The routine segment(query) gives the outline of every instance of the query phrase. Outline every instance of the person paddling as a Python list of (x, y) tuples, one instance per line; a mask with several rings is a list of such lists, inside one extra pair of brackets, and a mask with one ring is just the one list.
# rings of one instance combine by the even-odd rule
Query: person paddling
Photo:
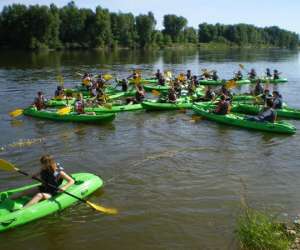
[(243, 79), (243, 75), (240, 69), (235, 75), (234, 78), (235, 81), (238, 81)]
[(145, 97), (145, 91), (142, 85), (140, 84), (139, 83), (136, 87), (135, 102), (136, 103), (142, 103)]
[(216, 96), (216, 95), (211, 86), (208, 86), (204, 96), (197, 99), (197, 101), (214, 101)]
[(169, 88), (168, 93), (168, 102), (172, 103), (176, 103), (177, 98), (176, 93), (176, 91), (173, 85)]
[(219, 77), (216, 70), (214, 70), (212, 76), (212, 80), (217, 81), (218, 81)]
[(226, 96), (225, 95), (221, 95), (220, 98), (219, 104), (218, 102), (216, 109), (212, 112), (219, 115), (225, 115), (229, 113), (229, 109), (230, 105), (229, 101), (226, 100)]
[(275, 69), (273, 72), (273, 78), (274, 80), (278, 80), (280, 77), (280, 72), (279, 74), (278, 70)]
[(276, 119), (277, 115), (276, 111), (272, 108), (273, 106), (273, 102), (269, 97), (266, 102), (266, 106), (261, 113), (256, 116), (248, 116), (247, 119), (251, 121), (265, 122), (269, 122), (274, 123)]
[(263, 94), (263, 90), (264, 92), (262, 85), (261, 86), (261, 81), (258, 79), (256, 82), (255, 88), (254, 88), (253, 92), (254, 96), (257, 96)]
[(162, 72), (161, 74), (160, 69), (157, 69), (157, 72), (155, 73), (155, 77), (158, 81), (162, 76)]
[(257, 74), (255, 70), (255, 69), (252, 68), (250, 72), (248, 73), (250, 81), (251, 80), (255, 80), (257, 76)]
[(267, 78), (271, 78), (272, 76), (271, 71), (268, 67), (266, 70), (266, 76)]
[[(44, 155), (40, 158), (41, 168), (39, 172), (33, 175), (33, 177), (39, 177), (42, 181), (42, 185), (11, 196), (11, 199), (15, 199), (19, 198), (23, 196), (33, 196), (31, 200), (23, 207), (26, 208), (35, 204), (42, 200), (48, 199), (60, 193), (60, 191), (64, 191), (66, 190), (75, 183), (74, 179), (66, 173), (59, 163), (57, 163), (51, 155)], [(61, 185), (64, 179), (67, 183), (62, 186)]]
[(46, 108), (46, 98), (44, 96), (43, 92), (39, 91), (38, 93), (37, 91), (37, 95), (34, 100), (33, 106), (34, 106), (38, 109), (36, 110), (40, 110)]
[(65, 94), (63, 89), (62, 86), (57, 86), (57, 88), (54, 95), (55, 99), (60, 99), (60, 100), (65, 98)]
[(121, 83), (121, 87), (123, 92), (127, 92), (128, 88), (128, 81), (126, 79), (122, 79)]
[(192, 75), (191, 70), (187, 70), (186, 77), (187, 80), (191, 80), (192, 79)]
[(77, 98), (74, 105), (75, 107), (75, 112), (77, 112), (77, 114), (82, 114), (86, 113), (84, 111), (84, 102), (83, 98), (82, 93), (78, 93), (77, 96)]
[(282, 107), (282, 97), (279, 93), (278, 91), (273, 91), (273, 104), (272, 108), (277, 109), (281, 109)]

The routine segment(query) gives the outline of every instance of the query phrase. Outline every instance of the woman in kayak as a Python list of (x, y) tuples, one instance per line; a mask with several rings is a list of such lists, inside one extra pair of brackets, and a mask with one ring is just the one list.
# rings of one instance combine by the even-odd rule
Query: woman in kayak
[(78, 93), (77, 96), (77, 98), (74, 105), (75, 107), (75, 112), (77, 112), (77, 114), (82, 114), (86, 113), (84, 111), (84, 102), (83, 98), (82, 93)]
[(263, 90), (264, 92), (262, 85), (261, 86), (261, 81), (258, 79), (256, 82), (255, 88), (254, 88), (253, 92), (254, 96), (257, 96), (263, 94)]
[(216, 108), (213, 112), (214, 113), (220, 115), (225, 115), (229, 113), (229, 105), (230, 107), (229, 101), (226, 100), (226, 96), (225, 95), (221, 95), (220, 98), (220, 100)]
[(277, 109), (281, 109), (282, 107), (282, 97), (279, 93), (278, 91), (273, 91), (273, 97), (272, 95), (273, 100), (273, 104), (272, 108)]
[(34, 100), (33, 106), (34, 106), (38, 109), (36, 110), (40, 110), (46, 108), (46, 100), (44, 96), (43, 92), (39, 91), (37, 94), (37, 95)]
[[(42, 180), (42, 184), (36, 188), (30, 189), (11, 197), (12, 199), (16, 199), (23, 196), (34, 196), (24, 207), (25, 208), (33, 205), (39, 202), (39, 201), (48, 199), (65, 190), (75, 183), (74, 179), (67, 174), (60, 165), (58, 162), (57, 164), (51, 155), (45, 155), (40, 158), (41, 170), (37, 173), (32, 176), (37, 177)], [(64, 179), (66, 182), (65, 186), (60, 187)]]
[(270, 122), (274, 123), (276, 119), (277, 115), (275, 110), (271, 107), (273, 107), (273, 101), (271, 99), (267, 99), (266, 104), (266, 106), (262, 112), (256, 116), (250, 116), (246, 118), (251, 121), (266, 122)]

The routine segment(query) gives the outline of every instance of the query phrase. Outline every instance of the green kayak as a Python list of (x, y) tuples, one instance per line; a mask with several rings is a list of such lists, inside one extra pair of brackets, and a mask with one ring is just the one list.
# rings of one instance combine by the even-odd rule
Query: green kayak
[(142, 110), (143, 108), (141, 104), (133, 104), (121, 105), (117, 105), (113, 104), (110, 108), (108, 105), (104, 106), (96, 107), (89, 107), (85, 108), (85, 111), (88, 112), (95, 112), (96, 114), (109, 113), (115, 113), (120, 112), (133, 111)]
[[(64, 209), (68, 207), (77, 202), (78, 200), (66, 194), (59, 194), (48, 200), (45, 200), (38, 203), (27, 208), (22, 208), (23, 205), (27, 203), (30, 199), (30, 197), (24, 196), (20, 198), (15, 200), (11, 200), (10, 196), (17, 193), (39, 186), (41, 184), (37, 183), (18, 188), (8, 190), (0, 193), (0, 231), (4, 231), (18, 226), (33, 221), (51, 214)], [(75, 184), (68, 188), (67, 191), (72, 194), (81, 198), (84, 198), (91, 194), (103, 185), (103, 181), (97, 176), (89, 173), (77, 173), (72, 175), (75, 181)]]
[(188, 100), (185, 99), (187, 98), (179, 98), (176, 103), (165, 102), (161, 102), (158, 100), (149, 100), (142, 102), (142, 107), (147, 110), (155, 111), (160, 110), (174, 110), (187, 109), (191, 109), (193, 104), (193, 103)]
[(259, 130), (264, 131), (276, 133), (280, 133), (293, 134), (296, 132), (296, 128), (291, 124), (283, 121), (273, 123), (267, 122), (261, 122), (251, 121), (247, 119), (245, 115), (232, 113), (225, 115), (219, 115), (215, 114), (212, 112), (210, 112), (211, 108), (211, 106), (204, 104), (198, 104), (193, 106), (193, 108), (194, 112), (210, 120), (229, 125), (241, 127), (249, 129)]
[[(143, 78), (145, 79), (141, 79), (140, 83), (146, 83), (157, 84), (158, 82), (159, 81), (155, 78), (145, 78), (147, 79)], [(136, 82), (132, 79), (130, 79), (129, 82), (130, 83), (132, 84)], [(120, 80), (119, 82), (121, 82)]]
[(30, 107), (25, 109), (24, 110), (24, 115), (30, 116), (43, 119), (47, 119), (51, 120), (69, 122), (92, 123), (99, 124), (110, 122), (115, 118), (115, 114), (104, 114), (100, 115), (80, 114), (80, 115), (74, 112), (70, 112), (70, 113), (65, 115), (61, 115), (56, 112), (58, 110), (42, 110), (38, 111), (35, 107)]
[(255, 83), (258, 81), (256, 80), (261, 80), (262, 83), (271, 83), (273, 84), (284, 83), (288, 82), (288, 79), (286, 78), (272, 79), (274, 78), (262, 78), (260, 79), (253, 79), (252, 78), (251, 83)]
[(233, 101), (238, 101), (236, 102), (243, 101), (255, 101), (256, 99), (256, 97), (251, 95), (234, 95), (233, 97)]
[(165, 92), (169, 90), (170, 87), (167, 85), (159, 85), (155, 84), (157, 85), (151, 84), (145, 84), (144, 87), (145, 91), (153, 91), (153, 90)]
[[(211, 80), (207, 79), (209, 80), (199, 80), (199, 83), (202, 85), (222, 85), (224, 84), (224, 80)], [(249, 84), (251, 83), (250, 80), (246, 79), (241, 79), (243, 80), (239, 80), (235, 82), (239, 85), (245, 84)], [(225, 83), (227, 82), (226, 80)]]
[[(261, 112), (262, 108), (263, 110), (263, 105), (258, 105), (242, 104), (238, 103), (240, 104), (234, 104), (232, 108), (233, 113), (234, 112), (243, 113), (247, 114), (256, 115)], [(300, 119), (300, 110), (298, 109), (294, 109), (286, 107), (281, 108), (283, 109), (276, 109), (277, 116), (282, 117), (289, 118)]]

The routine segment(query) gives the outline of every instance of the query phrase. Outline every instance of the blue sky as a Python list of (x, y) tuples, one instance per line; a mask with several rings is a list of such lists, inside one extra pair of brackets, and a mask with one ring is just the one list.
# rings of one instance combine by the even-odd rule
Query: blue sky
[[(189, 26), (197, 27), (199, 23), (205, 22), (212, 23), (220, 22), (226, 24), (244, 23), (253, 24), (262, 27), (275, 25), (296, 32), (300, 34), (300, 0), (249, 0), (251, 1), (240, 0), (155, 0), (75, 0), (76, 5), (80, 7), (93, 8), (98, 5), (109, 9), (112, 11), (131, 12), (136, 15), (142, 13), (153, 12), (158, 23), (157, 27), (162, 29), (162, 19), (164, 14), (174, 14), (181, 15), (187, 18)], [(52, 2), (59, 6), (67, 4), (70, 0), (0, 0), (0, 10), (4, 6), (12, 3), (35, 4), (48, 4)]]

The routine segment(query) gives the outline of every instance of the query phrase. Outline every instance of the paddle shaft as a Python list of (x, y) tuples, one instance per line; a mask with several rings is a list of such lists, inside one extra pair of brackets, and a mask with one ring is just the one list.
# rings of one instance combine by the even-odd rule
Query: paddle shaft
[[(55, 189), (56, 190), (66, 194), (82, 202), (87, 203), (86, 200), (85, 200), (70, 193), (64, 190), (62, 190), (59, 188), (51, 184), (47, 183), (46, 183), (41, 179), (37, 177), (33, 176), (31, 178), (38, 181), (39, 182), (48, 186)], [(29, 174), (21, 170), (18, 170), (16, 171), (23, 175), (28, 176), (29, 176)]]

